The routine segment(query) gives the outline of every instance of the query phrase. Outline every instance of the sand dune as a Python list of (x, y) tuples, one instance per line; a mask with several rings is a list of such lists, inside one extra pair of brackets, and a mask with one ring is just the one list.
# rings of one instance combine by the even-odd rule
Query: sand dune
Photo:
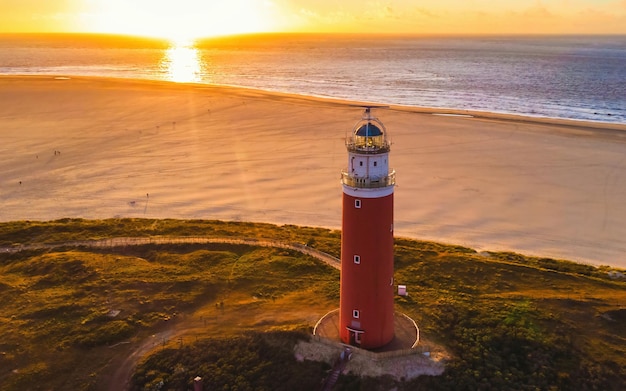
[[(120, 217), (227, 219), (339, 228), (341, 220), (341, 187), (338, 173), (348, 162), (343, 140), (362, 113), (344, 102), (268, 93), (237, 88), (84, 78), (56, 79), (49, 77), (0, 77), (0, 220), (46, 220), (67, 217), (99, 218)], [(396, 235), (462, 244), (481, 250), (508, 250), (626, 268), (626, 126), (539, 120), (472, 112), (473, 117), (432, 115), (433, 110), (394, 107), (377, 112), (392, 136), (391, 164), (397, 171), (396, 208)]]

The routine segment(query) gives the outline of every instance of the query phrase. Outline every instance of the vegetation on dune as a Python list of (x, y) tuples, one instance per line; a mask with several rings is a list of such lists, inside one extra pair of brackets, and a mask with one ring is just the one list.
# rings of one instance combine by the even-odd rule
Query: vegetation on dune
[[(298, 363), (291, 350), (298, 339), (305, 338), (315, 320), (338, 305), (339, 272), (320, 261), (291, 250), (240, 245), (183, 243), (105, 248), (71, 247), (0, 252), (0, 381), (3, 390), (33, 389), (104, 390), (117, 366), (144, 341), (154, 340), (150, 355), (138, 366), (133, 383), (137, 389), (188, 389), (195, 375), (203, 377), (205, 389), (294, 389), (317, 389), (329, 365), (321, 363)], [(557, 389), (626, 390), (626, 281), (614, 277), (624, 271), (509, 253), (477, 253), (469, 248), (398, 238), (395, 245), (396, 282), (408, 286), (409, 296), (396, 298), (397, 308), (417, 321), (424, 338), (443, 347), (452, 355), (443, 375), (395, 382), (389, 378), (378, 379), (341, 376), (337, 387), (343, 389)], [(0, 223), (0, 247), (122, 237), (165, 236), (239, 237), (299, 243), (339, 256), (340, 232), (325, 229), (233, 222), (124, 219), (94, 221), (67, 219), (49, 222), (22, 222)], [(176, 337), (166, 337), (163, 331), (171, 331)]]
[(399, 240), (396, 253), (396, 280), (413, 287), (410, 297), (398, 299), (398, 304), (414, 316), (424, 334), (444, 344), (456, 358), (448, 364), (445, 374), (438, 378), (420, 378), (412, 382), (412, 386), (430, 389), (486, 389), (584, 389), (620, 390), (626, 383), (626, 327), (615, 315), (625, 312), (626, 283), (607, 279), (606, 268), (595, 268), (570, 262), (532, 258), (508, 253), (483, 255), (457, 249), (453, 251), (442, 248), (435, 251), (426, 248), (440, 245), (433, 244), (421, 249), (418, 262), (413, 255), (414, 245)]
[[(0, 389), (101, 389), (101, 370), (108, 371), (111, 360), (118, 356), (126, 356), (133, 345), (162, 329), (184, 327), (187, 322), (199, 329), (208, 322), (209, 334), (234, 335), (257, 328), (258, 318), (268, 312), (270, 317), (290, 303), (299, 308), (307, 295), (314, 295), (323, 301), (322, 310), (335, 300), (338, 289), (338, 271), (312, 258), (290, 250), (234, 245), (183, 245), (161, 246), (151, 245), (103, 249), (67, 249), (0, 253), (0, 271), (2, 291), (0, 332), (3, 336), (0, 346)], [(262, 329), (281, 326), (284, 322), (301, 325), (310, 319), (299, 317), (282, 319), (275, 315)], [(243, 310), (248, 317), (233, 327), (234, 317)], [(192, 330), (195, 335), (203, 336), (203, 331)], [(219, 311), (214, 307), (217, 303), (222, 304)]]
[(339, 231), (320, 228), (302, 227), (291, 225), (276, 226), (271, 224), (240, 222), (227, 222), (214, 220), (130, 219), (89, 220), (77, 219), (62, 219), (48, 222), (36, 222), (24, 221), (0, 223), (0, 246), (7, 246), (87, 240), (96, 240), (114, 237), (142, 237), (165, 236), (188, 237), (223, 237), (258, 238), (313, 245), (319, 250), (330, 254), (339, 258), (340, 251), (337, 245), (340, 235)]
[(270, 391), (287, 390), (315, 390), (319, 388), (322, 380), (330, 366), (325, 363), (303, 361), (299, 362), (294, 358), (293, 347), (297, 341), (307, 339), (308, 335), (303, 331), (272, 331), (264, 333), (254, 332), (237, 337), (225, 338), (213, 338), (197, 342), (192, 345), (162, 350), (152, 355), (138, 368), (133, 377), (133, 390), (159, 389), (182, 390), (193, 389), (194, 378), (200, 373), (205, 389), (216, 390), (265, 390)]

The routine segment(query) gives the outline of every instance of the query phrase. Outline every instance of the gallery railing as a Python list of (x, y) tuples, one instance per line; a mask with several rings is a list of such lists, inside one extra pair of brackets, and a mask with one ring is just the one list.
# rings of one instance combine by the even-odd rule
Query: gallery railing
[(352, 176), (346, 171), (342, 171), (341, 176), (341, 180), (344, 185), (356, 188), (370, 188), (370, 189), (387, 187), (395, 185), (395, 170), (391, 170), (388, 175), (383, 177), (377, 178), (367, 178)]

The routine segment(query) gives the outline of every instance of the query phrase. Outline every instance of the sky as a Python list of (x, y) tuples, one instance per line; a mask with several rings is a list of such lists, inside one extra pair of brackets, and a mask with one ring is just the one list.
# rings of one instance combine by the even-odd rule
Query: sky
[(328, 32), (414, 34), (626, 34), (626, 0), (381, 0), (0, 0), (0, 32), (101, 32), (140, 35), (168, 38), (190, 38), (256, 32)]

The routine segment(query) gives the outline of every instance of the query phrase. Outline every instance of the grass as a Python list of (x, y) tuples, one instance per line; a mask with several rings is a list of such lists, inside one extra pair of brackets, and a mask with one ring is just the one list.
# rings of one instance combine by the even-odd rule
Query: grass
[[(213, 351), (205, 357), (206, 343), (226, 349), (252, 343), (255, 347), (245, 351), (245, 369), (233, 381), (241, 387), (278, 388), (265, 373), (272, 373), (278, 356), (287, 373), (293, 370), (312, 384), (326, 367), (289, 362), (286, 345), (310, 332), (311, 325), (328, 310), (338, 307), (339, 272), (314, 258), (289, 250), (226, 244), (150, 245), (113, 248), (63, 248), (0, 253), (0, 386), (2, 390), (35, 389), (104, 390), (115, 369), (139, 344), (162, 330), (173, 330), (175, 337), (155, 338), (149, 358), (139, 368), (134, 382), (139, 389), (163, 381), (163, 390), (189, 386), (187, 377), (168, 374), (180, 374), (165, 357), (177, 357), (182, 349), (202, 364), (184, 364), (185, 371), (206, 377), (205, 388), (215, 389), (229, 386), (212, 382), (202, 367), (224, 370), (244, 364), (234, 356)], [(479, 253), (464, 247), (397, 238), (395, 249), (395, 281), (408, 286), (409, 296), (396, 298), (397, 309), (416, 319), (423, 337), (444, 346), (453, 356), (441, 377), (424, 377), (394, 385), (400, 389), (625, 389), (626, 381), (626, 282), (609, 276), (614, 269), (510, 253)], [(66, 219), (48, 222), (0, 222), (0, 246), (9, 246), (135, 236), (195, 236), (252, 238), (303, 243), (338, 257), (340, 246), (340, 232), (306, 227), (212, 221), (114, 219), (98, 221)], [(372, 379), (341, 376), (338, 387), (345, 389), (369, 389), (390, 385), (389, 379)], [(277, 344), (274, 360), (257, 352), (269, 350)]]

